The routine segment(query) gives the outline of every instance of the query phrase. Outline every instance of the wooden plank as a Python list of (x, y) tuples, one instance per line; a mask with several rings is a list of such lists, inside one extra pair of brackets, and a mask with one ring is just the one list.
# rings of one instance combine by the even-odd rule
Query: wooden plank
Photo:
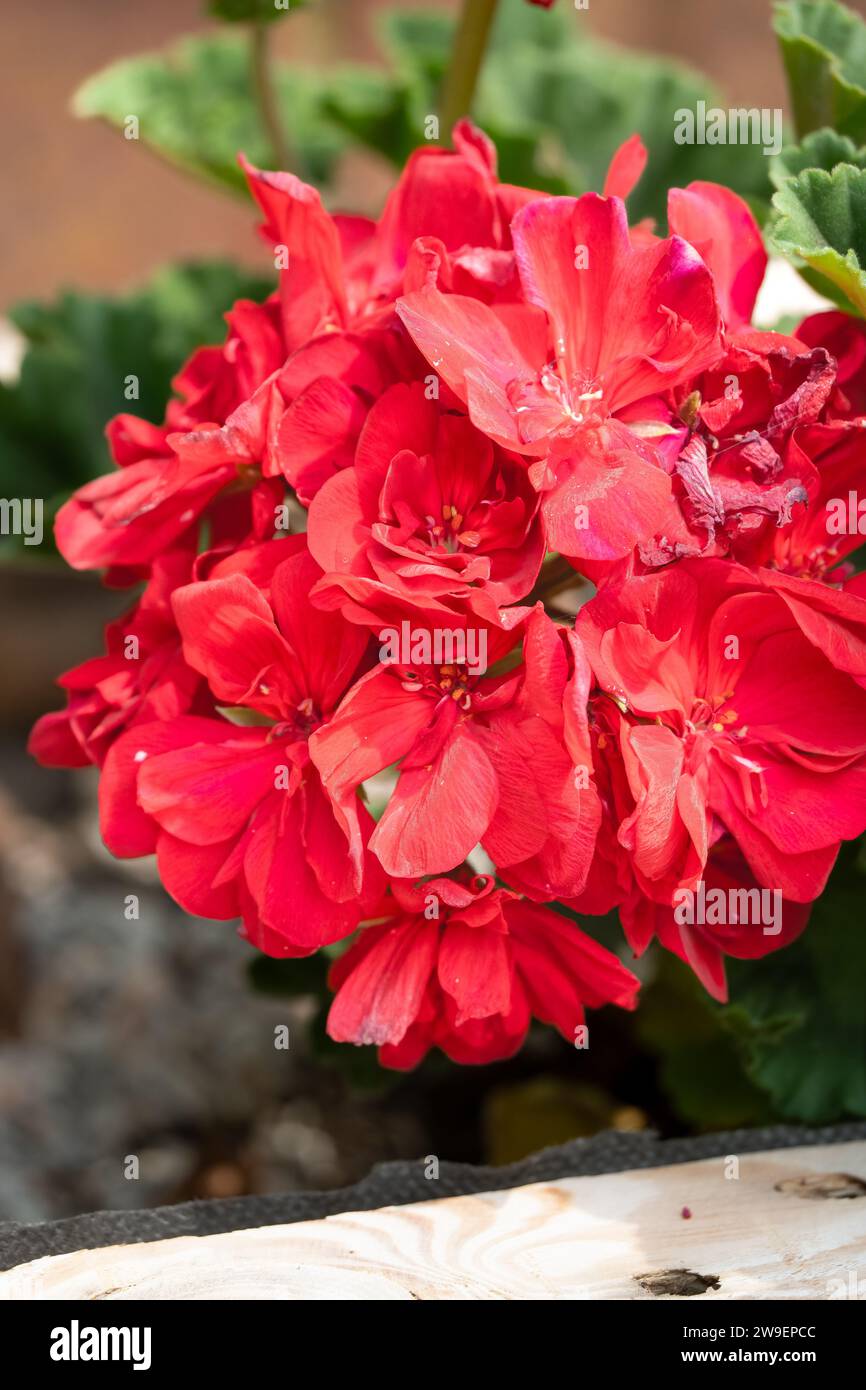
[(640, 1299), (687, 1296), (675, 1291), (694, 1287), (708, 1299), (805, 1299), (866, 1298), (866, 1142), (716, 1158), (668, 1167), (536, 1184), (511, 1190), (334, 1216), (320, 1221), (95, 1250), (44, 1258), (0, 1275), (0, 1300), (35, 1299), (329, 1299), (352, 1300), (449, 1299)]

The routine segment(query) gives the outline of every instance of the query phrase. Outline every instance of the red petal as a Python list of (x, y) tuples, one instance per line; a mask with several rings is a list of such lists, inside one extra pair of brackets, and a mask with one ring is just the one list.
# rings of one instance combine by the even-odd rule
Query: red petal
[(154, 853), (158, 830), (152, 819), (139, 805), (137, 792), (140, 771), (149, 757), (193, 743), (222, 742), (226, 735), (225, 723), (188, 716), (179, 718), (169, 723), (153, 723), (139, 726), (120, 736), (109, 751), (101, 774), (99, 787), (100, 827), (103, 839), (111, 852), (120, 858), (133, 857)]
[(610, 161), (603, 188), (604, 197), (616, 197), (626, 200), (642, 176), (648, 159), (648, 152), (638, 134), (633, 134), (618, 147)]
[(746, 202), (731, 190), (717, 184), (698, 181), (690, 184), (684, 189), (670, 189), (668, 196), (668, 219), (670, 230), (683, 238), (692, 245), (712, 272), (722, 315), (729, 330), (735, 330), (749, 323), (767, 265), (767, 257), (759, 227)]
[(356, 900), (337, 903), (324, 892), (308, 860), (303, 840), (303, 798), (278, 791), (269, 797), (252, 823), (244, 857), (245, 877), (262, 919), (277, 936), (295, 948), (309, 951), (342, 938), (356, 928), (359, 914)]
[(479, 741), (459, 725), (431, 764), (402, 771), (396, 788), (369, 844), (388, 873), (398, 877), (415, 877), (447, 871), (460, 864), (484, 835), (496, 808), (498, 795), (496, 774)]
[[(369, 929), (361, 937), (363, 948), (353, 947), (343, 962), (343, 979), (329, 1013), (327, 1031), (335, 1041), (382, 1045), (399, 1043), (417, 1016), (435, 963), (440, 929), (436, 922), (414, 919), (398, 924)], [(364, 938), (373, 933), (376, 939), (365, 943)]]
[(528, 307), (510, 316), (508, 328), (492, 308), (461, 295), (444, 295), (431, 286), (398, 300), (397, 311), (410, 334), (441, 379), (467, 404), (474, 424), (492, 439), (519, 452), (542, 452), (536, 445), (528, 448), (521, 441), (515, 412), (506, 391), (512, 382), (534, 380), (546, 357), (546, 330)]
[(169, 832), (193, 844), (211, 845), (243, 831), (256, 807), (275, 787), (275, 771), (286, 759), (285, 749), (262, 741), (268, 737), (265, 730), (240, 731), (259, 736), (254, 740), (228, 740), (216, 746), (200, 744), (148, 756), (139, 773), (138, 794), (141, 806)]
[(459, 921), (450, 921), (445, 928), (439, 953), (438, 972), (439, 982), (457, 1003), (456, 1022), (458, 1026), (468, 1019), (483, 1018), (496, 1014), (506, 1014), (510, 1009), (512, 971), (510, 953), (505, 937), (499, 932), (470, 927)]
[(285, 246), (288, 252), (288, 266), (281, 273), (280, 284), (285, 340), (289, 351), (306, 343), (323, 322), (333, 318), (343, 323), (346, 313), (340, 240), (334, 221), (322, 206), (319, 192), (291, 174), (261, 172), (240, 155), (240, 163), (247, 177), (250, 189), (266, 218), (262, 231), (272, 247)]
[(598, 560), (615, 560), (628, 554), (644, 539), (652, 535), (665, 516), (671, 495), (670, 479), (662, 468), (646, 461), (638, 454), (639, 441), (623, 426), (610, 421), (600, 430), (581, 430), (565, 459), (555, 461), (558, 483), (551, 492), (542, 494), (542, 511), (549, 547), (571, 557)]
[(292, 653), (277, 629), (271, 608), (255, 585), (243, 573), (228, 577), (192, 584), (178, 590), (173, 597), (174, 612), (183, 641), (186, 661), (206, 677), (217, 700), (227, 705), (248, 705), (277, 719), (297, 707), (305, 693), (292, 668)]
[(236, 882), (224, 883), (214, 888), (214, 881), (234, 848), (235, 840), (229, 840), (206, 846), (192, 845), (162, 831), (157, 841), (157, 861), (160, 878), (166, 890), (185, 911), (195, 916), (224, 920), (233, 919), (241, 914)]

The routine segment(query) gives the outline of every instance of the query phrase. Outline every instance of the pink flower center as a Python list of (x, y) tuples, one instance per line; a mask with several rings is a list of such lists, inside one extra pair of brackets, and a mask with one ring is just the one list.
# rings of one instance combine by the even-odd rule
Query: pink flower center
[(602, 406), (603, 393), (599, 384), (583, 372), (574, 373), (567, 381), (560, 373), (555, 364), (549, 363), (540, 371), (535, 379), (527, 381), (514, 381), (507, 387), (507, 396), (517, 415), (519, 433), (523, 443), (533, 443), (544, 436), (568, 434), (601, 418), (607, 413)]

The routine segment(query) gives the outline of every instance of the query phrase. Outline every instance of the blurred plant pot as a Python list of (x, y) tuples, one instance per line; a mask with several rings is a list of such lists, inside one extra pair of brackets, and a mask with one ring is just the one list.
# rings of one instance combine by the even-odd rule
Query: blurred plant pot
[(97, 575), (73, 573), (61, 563), (26, 561), (0, 564), (0, 605), (3, 615), (0, 643), (0, 721), (4, 727), (24, 727), (43, 712), (61, 707), (64, 699), (55, 684), (57, 676), (68, 668), (101, 652), (103, 624), (122, 613), (131, 600), (129, 592), (103, 588)]

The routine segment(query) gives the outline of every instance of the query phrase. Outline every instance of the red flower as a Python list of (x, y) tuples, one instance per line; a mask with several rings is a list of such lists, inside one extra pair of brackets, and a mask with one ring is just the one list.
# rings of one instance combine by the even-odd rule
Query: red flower
[(512, 603), (527, 595), (535, 580), (545, 552), (536, 496), (528, 482), (523, 461), (509, 456), (479, 433), (466, 417), (442, 412), (420, 383), (390, 387), (370, 412), (358, 443), (354, 466), (331, 477), (311, 503), (308, 528), (310, 549), (334, 588), (365, 595), (368, 606), (375, 609), (377, 591), (389, 602), (397, 595), (425, 607), (470, 607), (495, 622), (497, 605)]
[(796, 330), (796, 337), (810, 347), (822, 347), (830, 353), (837, 365), (835, 387), (829, 410), (830, 419), (847, 418), (866, 413), (866, 325), (860, 320), (838, 310), (830, 310), (806, 318)]
[(789, 525), (754, 531), (741, 537), (734, 552), (744, 563), (768, 565), (791, 574), (839, 583), (851, 573), (851, 566), (842, 562), (862, 544), (866, 529), (866, 504), (862, 498), (864, 418), (866, 395), (862, 385), (863, 365), (866, 360), (866, 332), (847, 315), (833, 311), (808, 318), (796, 332), (811, 351), (798, 357), (789, 376), (796, 381), (794, 373), (803, 363), (812, 364), (808, 376), (783, 405), (775, 407), (769, 421), (785, 412), (788, 436), (784, 454), (788, 473), (800, 477), (808, 505), (795, 508)]
[(426, 358), (467, 406), (475, 425), (503, 446), (539, 458), (529, 474), (540, 491), (549, 546), (571, 556), (610, 560), (626, 555), (665, 513), (671, 487), (652, 439), (668, 429), (653, 397), (688, 380), (720, 355), (719, 317), (709, 271), (694, 250), (680, 238), (632, 242), (622, 200), (589, 194), (578, 199), (552, 198), (530, 203), (515, 216), (511, 230), (527, 307), (506, 312), (459, 295), (444, 295), (432, 285), (402, 298), (398, 312)]
[(796, 576), (839, 583), (849, 575), (852, 567), (842, 562), (863, 544), (866, 533), (866, 506), (863, 501), (864, 420), (856, 418), (828, 423), (816, 423), (798, 430), (791, 444), (790, 457), (803, 478), (807, 505), (795, 508), (791, 524), (742, 535), (735, 550), (739, 558), (751, 564), (764, 564)]
[(370, 328), (363, 332), (325, 332), (292, 355), (272, 381), (272, 426), (262, 448), (262, 465), (265, 476), (284, 477), (291, 485), (305, 507), (328, 478), (353, 464), (360, 432), (373, 403), (394, 383), (407, 380), (424, 365), (410, 343), (392, 328)]
[(329, 718), (364, 654), (368, 639), (361, 629), (310, 609), (307, 596), (318, 573), (300, 537), (278, 543), (291, 554), (271, 575), (270, 603), (243, 573), (187, 586), (176, 592), (174, 605), (187, 663), (205, 677), (219, 706), (250, 712), (260, 727), (238, 728), (226, 719), (181, 718), (139, 726), (116, 741), (107, 758), (100, 787), (102, 830), (108, 848), (123, 858), (157, 851), (161, 879), (178, 902), (189, 912), (220, 918), (243, 915), (247, 936), (269, 954), (305, 954), (354, 930), (370, 899), (381, 891), (381, 878), (363, 846), (372, 826), (364, 807), (358, 806), (358, 844), (351, 856), (308, 752), (308, 737)]
[[(351, 689), (332, 720), (312, 736), (311, 755), (342, 818), (354, 854), (359, 846), (357, 788), (393, 763), (400, 763), (400, 777), (369, 844), (389, 874), (400, 878), (445, 872), (460, 865), (479, 841), (512, 883), (538, 900), (581, 890), (588, 871), (599, 820), (599, 806), (592, 780), (586, 713), (589, 672), (580, 644), (572, 633), (557, 629), (540, 609), (528, 615), (523, 633), (454, 621), (450, 630), (406, 622), (409, 638), (423, 656), (378, 665)], [(463, 638), (466, 652), (477, 642), (488, 664), (465, 660), (423, 660), (452, 631)], [(523, 662), (495, 675), (490, 672), (509, 656), (523, 635)]]
[(512, 1055), (522, 1045), (532, 1016), (552, 1024), (572, 1043), (585, 1018), (584, 1009), (610, 1003), (634, 1009), (639, 982), (617, 959), (567, 919), (519, 900), (509, 892), (493, 888), (493, 880), (481, 878), (468, 883), (439, 878), (416, 885), (393, 883), (393, 896), (380, 909), (386, 920), (367, 929), (331, 969), (330, 984), (337, 993), (328, 1018), (328, 1034), (337, 1041), (377, 1045), (383, 1065), (401, 1069), (413, 1068), (433, 1045), (461, 1063), (485, 1063)]
[[(769, 901), (732, 838), (727, 835), (711, 847), (696, 901), (687, 899), (672, 905), (658, 905), (635, 887), (620, 907), (620, 916), (627, 939), (639, 956), (656, 936), (665, 948), (687, 962), (710, 995), (724, 1003), (728, 997), (724, 958), (755, 959), (788, 946), (804, 931), (812, 905), (782, 899), (781, 890)], [(718, 893), (726, 894), (720, 908)]]
[(395, 296), (435, 273), (457, 288), (486, 298), (514, 298), (518, 286), (509, 227), (511, 215), (533, 193), (497, 183), (495, 150), (490, 141), (467, 121), (458, 122), (453, 133), (455, 151), (428, 147), (413, 153), (377, 224), (359, 218), (331, 217), (322, 207), (318, 193), (291, 175), (263, 173), (244, 162), (252, 193), (265, 214), (264, 237), (288, 262), (280, 275), (284, 337), (291, 354), (275, 381), (284, 412), (263, 460), (265, 475), (283, 474), (307, 505), (327, 478), (352, 463), (360, 430), (372, 404), (390, 384), (423, 375), (424, 362), (400, 329), (394, 313)]
[[(725, 998), (724, 958), (764, 956), (801, 932), (842, 842), (866, 828), (866, 582), (845, 559), (859, 543), (866, 335), (837, 312), (808, 319), (794, 338), (749, 327), (767, 258), (752, 213), (731, 191), (701, 181), (669, 195), (669, 237), (627, 223), (624, 204), (647, 160), (636, 135), (616, 150), (601, 195), (559, 199), (500, 183), (490, 140), (462, 120), (452, 150), (424, 147), (411, 156), (378, 221), (329, 215), (316, 192), (293, 176), (245, 168), (281, 278), (265, 305), (236, 304), (224, 346), (201, 348), (179, 373), (163, 424), (120, 415), (107, 430), (118, 470), (81, 488), (58, 515), (57, 544), (74, 568), (108, 568), (107, 583), (145, 586), (131, 612), (107, 629), (105, 654), (65, 674), (69, 708), (38, 721), (30, 746), (41, 762), (101, 764), (100, 803), (105, 843), (121, 857), (156, 852), (162, 882), (188, 912), (241, 921), (248, 940), (271, 955), (302, 955), (363, 929), (333, 969), (332, 1038), (378, 1045), (385, 1065), (411, 1067), (433, 1045), (459, 1061), (482, 1062), (514, 1053), (535, 1016), (572, 1038), (587, 1005), (633, 1005), (636, 980), (547, 901), (584, 914), (619, 910), (628, 944), (639, 953), (655, 938), (690, 964), (715, 998)], [(571, 629), (545, 615), (561, 566), (542, 563), (555, 550), (600, 586)], [(738, 916), (703, 914), (704, 895), (779, 905), (769, 932)], [(470, 875), (482, 850), (508, 889)]]
[(866, 600), (762, 569), (754, 573), (728, 562), (691, 560), (657, 575), (606, 588), (580, 612), (577, 624), (603, 695), (594, 702), (605, 739), (613, 737), (622, 757), (630, 805), (618, 810), (618, 837), (643, 893), (668, 906), (678, 886), (694, 887), (703, 874), (709, 850), (726, 830), (734, 837), (758, 882), (797, 902), (811, 901), (822, 889), (842, 841), (862, 833), (866, 821)]

